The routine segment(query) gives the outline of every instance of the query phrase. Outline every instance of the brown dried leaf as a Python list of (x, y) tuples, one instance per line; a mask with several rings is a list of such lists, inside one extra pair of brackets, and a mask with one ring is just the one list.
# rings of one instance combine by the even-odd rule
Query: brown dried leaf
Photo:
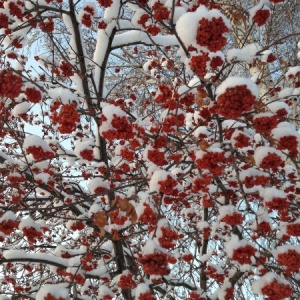
[(104, 237), (106, 232), (105, 232), (104, 228), (100, 228), (100, 236), (103, 237)]
[(205, 105), (205, 103), (204, 98), (200, 95), (198, 93), (195, 99), (195, 104), (200, 108)]
[(137, 222), (137, 214), (135, 209), (133, 205), (126, 199), (119, 199), (118, 201), (118, 205), (121, 211), (122, 211), (126, 212), (126, 216), (130, 219), (133, 224)]
[(210, 146), (208, 142), (205, 140), (201, 140), (199, 143), (200, 148), (202, 151), (206, 151), (206, 149)]
[(249, 155), (248, 158), (248, 163), (252, 164), (250, 165), (255, 165), (255, 160), (253, 155)]
[(104, 228), (107, 224), (107, 219), (106, 215), (104, 211), (100, 211), (94, 214), (94, 224), (100, 228), (100, 230)]
[(114, 231), (112, 236), (112, 240), (114, 241), (118, 241), (122, 238), (121, 237), (118, 231)]

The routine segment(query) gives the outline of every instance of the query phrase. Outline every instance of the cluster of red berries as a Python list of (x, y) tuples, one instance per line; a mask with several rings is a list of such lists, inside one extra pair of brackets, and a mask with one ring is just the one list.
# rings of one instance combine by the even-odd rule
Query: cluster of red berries
[(143, 265), (143, 269), (147, 275), (160, 275), (162, 276), (167, 275), (170, 273), (170, 269), (168, 266), (168, 255), (164, 253), (151, 253), (153, 254), (148, 254), (138, 258), (138, 262)]
[(77, 124), (80, 120), (80, 116), (77, 110), (77, 104), (73, 103), (71, 103), (63, 105), (59, 113), (53, 110), (56, 108), (56, 105), (50, 108), (53, 113), (51, 116), (52, 121), (59, 124), (58, 129), (62, 134), (71, 133), (76, 130), (77, 126)]
[(268, 155), (263, 158), (260, 164), (260, 167), (266, 170), (270, 170), (270, 169), (274, 172), (278, 171), (280, 167), (284, 167), (284, 162), (280, 156), (275, 153), (268, 153)]
[(107, 8), (111, 6), (113, 2), (113, 0), (97, 0), (100, 5), (105, 8)]
[(223, 217), (222, 218), (220, 221), (224, 222), (229, 225), (233, 226), (234, 225), (241, 225), (243, 222), (243, 216), (242, 214), (237, 212), (233, 212), (232, 214), (228, 215), (228, 214)]
[(223, 34), (228, 32), (229, 30), (224, 21), (222, 17), (218, 17), (218, 18), (213, 17), (211, 20), (205, 19), (207, 18), (202, 18), (199, 22), (199, 26), (197, 30), (196, 40), (198, 45), (206, 47), (211, 51), (214, 52), (220, 51), (226, 44), (227, 40), (223, 35)]
[(10, 219), (8, 220), (3, 220), (0, 224), (0, 231), (7, 235), (10, 235), (14, 230), (15, 229), (18, 227), (19, 222), (17, 221), (15, 221)]
[(125, 215), (121, 215), (121, 211), (118, 209), (115, 210), (110, 212), (109, 211), (109, 215), (111, 219), (111, 221), (115, 224), (120, 225), (124, 225), (124, 224), (128, 219)]
[(266, 202), (266, 206), (271, 210), (284, 210), (288, 208), (289, 207), (289, 203), (287, 198), (275, 197), (270, 201)]
[(179, 238), (179, 234), (175, 231), (171, 229), (163, 227), (161, 228), (162, 236), (158, 238), (158, 240), (160, 244), (163, 248), (169, 249), (173, 249), (176, 245), (176, 242)]
[(286, 284), (280, 283), (276, 280), (273, 280), (272, 282), (264, 286), (261, 290), (262, 294), (266, 296), (266, 299), (275, 300), (280, 300), (285, 299), (290, 297), (293, 291), (290, 285)]
[(169, 114), (164, 120), (162, 126), (162, 132), (166, 133), (175, 132), (176, 130), (176, 128), (184, 126), (184, 122), (185, 118), (183, 114), (179, 114), (177, 115)]
[(152, 6), (153, 14), (153, 19), (159, 22), (162, 22), (164, 20), (168, 20), (170, 15), (170, 12), (167, 7), (165, 7), (163, 3), (159, 2), (157, 2)]
[(254, 176), (246, 176), (242, 181), (242, 182), (246, 187), (247, 188), (251, 188), (255, 186), (265, 186), (270, 183), (270, 178), (266, 176), (262, 175), (256, 175)]
[(213, 279), (217, 282), (222, 284), (223, 283), (225, 278), (225, 274), (223, 273), (219, 273), (217, 269), (210, 265), (208, 265), (205, 271), (205, 275)]
[(132, 161), (134, 160), (135, 152), (130, 149), (126, 148), (122, 148), (120, 152), (120, 154), (122, 157), (123, 158), (127, 160), (128, 161)]
[(42, 31), (42, 32), (49, 33), (53, 32), (54, 30), (54, 23), (52, 18), (50, 17), (43, 20), (44, 21), (38, 24), (40, 25), (38, 25)]
[(278, 254), (277, 259), (278, 262), (282, 265), (286, 267), (286, 272), (298, 272), (300, 268), (300, 253), (295, 250), (289, 249), (287, 252)]
[(23, 9), (25, 5), (25, 3), (23, 1), (19, 0), (15, 1), (10, 1), (8, 5), (9, 11), (9, 12), (12, 16), (16, 16), (18, 19), (22, 20), (23, 18)]
[(221, 176), (223, 171), (225, 167), (226, 160), (224, 152), (218, 152), (210, 151), (202, 154), (201, 158), (196, 159), (197, 168), (201, 169), (201, 170), (205, 169), (215, 176)]
[(143, 206), (145, 206), (143, 213), (139, 216), (139, 222), (141, 222), (149, 224), (153, 226), (156, 226), (157, 222), (157, 215), (148, 203), (143, 203)]
[(118, 287), (122, 289), (131, 289), (136, 287), (137, 285), (133, 278), (133, 275), (130, 273), (126, 274), (123, 274), (121, 275), (118, 283)]
[(271, 130), (275, 128), (278, 124), (278, 119), (276, 115), (272, 115), (268, 116), (259, 116), (255, 118), (254, 117), (253, 124), (257, 133), (260, 133), (266, 135), (270, 135)]
[(293, 224), (288, 224), (286, 228), (286, 233), (291, 236), (300, 236), (300, 223), (295, 223)]
[(158, 166), (163, 166), (167, 164), (168, 162), (166, 161), (164, 151), (159, 151), (158, 149), (154, 149), (152, 150), (148, 150), (147, 156), (149, 160)]
[(8, 28), (9, 22), (8, 16), (6, 14), (2, 13), (0, 13), (0, 28)]
[(246, 135), (241, 132), (240, 133), (234, 136), (233, 140), (233, 144), (235, 148), (242, 148), (247, 147), (251, 145), (250, 137)]
[[(133, 138), (134, 137), (133, 128), (132, 124), (127, 120), (126, 116), (121, 116), (114, 115), (111, 124), (114, 129), (110, 129), (102, 133), (102, 136), (110, 141), (117, 140), (128, 140)], [(101, 123), (106, 121), (107, 120), (105, 116), (102, 116)]]
[(202, 78), (204, 78), (207, 73), (207, 63), (209, 62), (209, 58), (208, 53), (204, 52), (201, 52), (201, 54), (192, 56), (192, 57), (189, 63), (193, 72)]
[(172, 195), (177, 194), (177, 191), (173, 189), (177, 186), (177, 184), (176, 180), (173, 179), (171, 175), (167, 175), (167, 178), (164, 180), (158, 181), (158, 183), (160, 186), (160, 192), (167, 195)]
[(240, 247), (236, 249), (233, 250), (233, 252), (232, 259), (236, 261), (240, 264), (251, 264), (251, 257), (254, 256), (257, 251), (254, 247), (250, 245), (245, 245), (247, 246)]
[(86, 150), (82, 150), (80, 153), (80, 156), (84, 159), (88, 161), (93, 161), (94, 159), (94, 154), (92, 149), (84, 149)]
[(22, 229), (23, 235), (27, 237), (29, 243), (31, 244), (36, 243), (36, 240), (39, 240), (43, 238), (43, 233), (35, 228), (31, 226), (29, 227), (25, 227)]
[(81, 23), (87, 27), (90, 28), (92, 25), (92, 19), (94, 15), (94, 9), (92, 7), (88, 6), (87, 6), (85, 7), (84, 8), (84, 12), (81, 18)]
[(1, 71), (0, 72), (0, 97), (6, 97), (12, 99), (18, 97), (21, 91), (22, 85), (22, 78), (19, 76), (10, 71), (3, 70)]
[(66, 62), (67, 61), (62, 61), (59, 66), (62, 73), (62, 76), (65, 77), (70, 77), (74, 75), (74, 72), (72, 67), (71, 64)]
[(299, 150), (299, 142), (298, 138), (294, 135), (289, 135), (282, 137), (278, 140), (276, 144), (276, 148), (280, 150), (286, 150), (291, 156), (295, 158), (298, 156)]
[(156, 299), (153, 295), (151, 291), (150, 290), (144, 293), (142, 293), (138, 296), (137, 300), (156, 300)]
[(243, 113), (251, 110), (255, 102), (256, 98), (247, 87), (246, 85), (239, 85), (231, 88), (227, 88), (225, 92), (217, 97), (216, 112), (221, 115), (228, 119), (237, 119), (242, 116)]
[(45, 300), (68, 300), (66, 298), (62, 297), (57, 298), (55, 297), (50, 293), (49, 293), (42, 299)]
[(40, 91), (34, 88), (26, 88), (25, 92), (24, 92), (26, 96), (28, 101), (34, 103), (40, 103), (38, 102), (42, 99), (42, 95)]
[(26, 148), (26, 152), (30, 154), (34, 157), (35, 160), (39, 160), (50, 159), (54, 157), (54, 153), (51, 151), (46, 151), (40, 146), (30, 146)]
[(257, 24), (259, 26), (261, 26), (265, 24), (270, 16), (270, 11), (267, 9), (260, 9), (258, 10), (257, 10), (253, 18), (253, 22)]

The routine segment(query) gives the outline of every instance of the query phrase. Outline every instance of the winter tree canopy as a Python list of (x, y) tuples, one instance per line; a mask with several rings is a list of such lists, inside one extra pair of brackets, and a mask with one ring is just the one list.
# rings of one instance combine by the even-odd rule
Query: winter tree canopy
[(299, 153), (300, 149), (299, 120), (300, 78), (300, 5), (299, 1), (267, 0), (253, 1), (163, 0), (0, 0), (0, 24), (1, 56), (0, 81), (0, 299), (77, 300), (97, 300), (122, 299), (129, 300), (182, 299), (197, 300), (264, 299), (300, 299), (300, 206)]

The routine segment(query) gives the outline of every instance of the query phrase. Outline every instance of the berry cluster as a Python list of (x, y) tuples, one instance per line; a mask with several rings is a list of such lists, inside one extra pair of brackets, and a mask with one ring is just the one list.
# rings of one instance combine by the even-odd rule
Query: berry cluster
[(234, 225), (241, 225), (243, 222), (243, 216), (242, 214), (237, 212), (234, 212), (230, 215), (228, 215), (228, 214), (223, 217), (222, 218), (220, 221), (224, 222), (229, 225), (233, 226)]
[(275, 128), (278, 124), (278, 119), (276, 115), (270, 115), (268, 116), (258, 116), (253, 119), (253, 124), (257, 133), (260, 133), (266, 135), (270, 135), (271, 130)]
[(138, 258), (138, 262), (142, 265), (145, 272), (149, 275), (160, 275), (162, 276), (167, 275), (170, 273), (170, 269), (168, 266), (168, 255), (164, 253), (151, 253), (153, 254), (148, 254)]
[(217, 99), (216, 108), (216, 112), (221, 115), (228, 119), (237, 119), (242, 116), (243, 113), (251, 110), (255, 102), (256, 98), (247, 87), (246, 85), (239, 85), (234, 87), (226, 89), (225, 93), (221, 94)]
[(300, 268), (300, 253), (295, 250), (290, 249), (286, 252), (278, 254), (277, 259), (278, 262), (282, 265), (286, 267), (286, 271), (289, 272), (298, 272)]
[(105, 8), (107, 8), (111, 6), (113, 2), (113, 0), (97, 0), (100, 5)]
[(23, 235), (27, 237), (29, 243), (31, 244), (36, 243), (36, 240), (39, 240), (43, 238), (43, 233), (35, 228), (31, 226), (32, 227), (25, 227), (22, 229)]
[(22, 79), (21, 77), (16, 75), (12, 72), (10, 71), (3, 70), (1, 71), (0, 72), (0, 97), (6, 97), (12, 99), (18, 97), (21, 91), (22, 85)]
[(222, 17), (218, 17), (218, 18), (213, 17), (211, 20), (205, 19), (207, 18), (202, 18), (199, 22), (199, 26), (197, 30), (196, 40), (198, 45), (206, 47), (211, 51), (216, 52), (220, 50), (226, 45), (227, 41), (227, 40), (223, 35), (223, 34), (228, 32), (229, 30), (224, 21)]
[(34, 157), (35, 160), (39, 160), (50, 159), (54, 157), (54, 153), (51, 151), (46, 151), (40, 146), (30, 146), (26, 148), (26, 152), (30, 154)]
[(272, 282), (266, 285), (261, 289), (262, 293), (262, 294), (266, 296), (266, 299), (275, 300), (281, 300), (290, 297), (292, 293), (292, 289), (290, 285), (281, 283), (274, 279)]
[(14, 230), (14, 229), (18, 227), (19, 222), (9, 219), (10, 220), (3, 220), (0, 224), (0, 231), (7, 235), (10, 235)]
[(205, 169), (215, 176), (219, 176), (223, 174), (222, 173), (225, 167), (226, 158), (225, 157), (225, 153), (223, 152), (218, 152), (210, 151), (202, 154), (201, 158), (196, 159), (197, 168), (201, 169)]
[(232, 259), (236, 261), (240, 264), (251, 264), (251, 257), (254, 256), (257, 251), (254, 247), (250, 245), (245, 245), (247, 246), (240, 247), (236, 249), (233, 250), (233, 252)]
[(160, 244), (163, 248), (172, 249), (176, 246), (176, 242), (179, 238), (179, 234), (175, 231), (168, 228), (163, 227), (161, 228), (162, 236), (158, 238), (158, 240)]
[(131, 289), (136, 287), (137, 285), (133, 278), (133, 275), (130, 273), (126, 274), (123, 274), (121, 275), (118, 283), (118, 287), (122, 289)]
[(40, 103), (38, 102), (42, 99), (42, 95), (40, 91), (34, 88), (26, 88), (25, 92), (24, 92), (26, 96), (28, 101), (34, 103)]
[(270, 16), (270, 11), (267, 9), (260, 9), (258, 10), (257, 10), (253, 18), (253, 22), (257, 24), (259, 26), (261, 26), (265, 24)]

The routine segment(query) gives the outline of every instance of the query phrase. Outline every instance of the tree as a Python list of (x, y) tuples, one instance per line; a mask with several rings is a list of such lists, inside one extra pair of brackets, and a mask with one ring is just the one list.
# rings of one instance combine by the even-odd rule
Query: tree
[(290, 4), (280, 0), (264, 0), (254, 4), (250, 1), (100, 0), (88, 2), (68, 0), (1, 0), (0, 5), (1, 47), (0, 98), (1, 125), (0, 130), (0, 154), (1, 190), (0, 201), (1, 279), (0, 292), (4, 299), (64, 300), (69, 299), (251, 299), (296, 299), (300, 298), (299, 270), (300, 266), (299, 177), (299, 120), (298, 116), (300, 77), (297, 42), (300, 33), (294, 30), (294, 23), (287, 18), (282, 27), (277, 20), (284, 15), (299, 17), (299, 4), (295, 2), (291, 11)]

